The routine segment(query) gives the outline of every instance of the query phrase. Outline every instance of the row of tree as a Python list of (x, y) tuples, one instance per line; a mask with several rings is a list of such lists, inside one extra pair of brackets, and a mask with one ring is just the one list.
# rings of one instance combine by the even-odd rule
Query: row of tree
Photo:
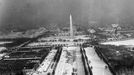
[(127, 75), (134, 75), (132, 73), (134, 72), (132, 71), (134, 67), (134, 53), (129, 51), (130, 50), (126, 50), (128, 49), (122, 46), (118, 46), (106, 45), (100, 45), (102, 46), (98, 46), (97, 49), (103, 53), (103, 54), (107, 59), (108, 63), (110, 63), (110, 64), (115, 71), (116, 73), (116, 75), (124, 75), (122, 74)]

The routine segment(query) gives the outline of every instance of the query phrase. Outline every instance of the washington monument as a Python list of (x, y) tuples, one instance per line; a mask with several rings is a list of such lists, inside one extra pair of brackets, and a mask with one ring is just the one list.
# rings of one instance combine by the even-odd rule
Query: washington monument
[(73, 32), (73, 26), (72, 19), (72, 15), (70, 13), (70, 36), (72, 39), (74, 35)]

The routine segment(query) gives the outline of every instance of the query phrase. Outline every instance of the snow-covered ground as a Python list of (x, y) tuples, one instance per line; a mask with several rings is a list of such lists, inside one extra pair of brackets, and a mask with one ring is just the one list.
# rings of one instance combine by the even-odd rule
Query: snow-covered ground
[[(72, 38), (68, 36), (53, 36), (49, 37), (41, 38), (38, 39), (38, 42), (33, 42), (27, 45), (28, 46), (32, 47), (33, 46), (37, 46), (50, 45), (67, 45), (65, 46), (72, 45), (76, 45), (81, 44), (85, 42), (90, 39), (90, 38), (85, 35), (80, 35), (82, 36), (75, 36)], [(79, 40), (80, 41), (75, 42), (77, 41), (73, 41), (75, 40)], [(81, 42), (80, 40), (81, 39)]]
[(2, 53), (1, 55), (0, 53), (0, 59), (1, 61), (2, 57), (6, 55), (6, 53)]
[(40, 65), (39, 68), (31, 75), (47, 75), (47, 73), (48, 73), (50, 69), (50, 65), (53, 63), (53, 59), (57, 51), (58, 50), (53, 50), (55, 49), (51, 50), (47, 57), (46, 57)]
[(86, 47), (88, 48), (85, 48), (86, 55), (89, 61), (91, 62), (89, 64), (91, 68), (92, 65), (92, 69), (91, 69), (93, 73), (93, 75), (112, 75), (112, 74), (109, 69), (110, 68), (106, 68), (104, 67), (108, 65), (101, 59), (99, 57), (95, 51), (94, 48), (90, 47)]
[(12, 43), (12, 41), (0, 41), (0, 45), (3, 44)]
[(114, 41), (101, 43), (101, 44), (108, 45), (118, 45), (116, 46), (123, 45), (134, 45), (134, 39), (130, 39), (128, 40), (118, 41)]
[(84, 43), (82, 42), (33, 42), (35, 43), (31, 43), (26, 46), (30, 47), (37, 46), (41, 46), (54, 45), (63, 45), (63, 44), (67, 46), (75, 45)]
[(81, 57), (80, 48), (78, 47), (63, 47), (62, 53), (58, 64), (56, 68), (55, 75), (72, 75), (73, 71), (74, 73), (73, 69), (77, 70), (76, 71), (75, 73), (77, 73), (77, 75), (85, 75), (84, 67)]

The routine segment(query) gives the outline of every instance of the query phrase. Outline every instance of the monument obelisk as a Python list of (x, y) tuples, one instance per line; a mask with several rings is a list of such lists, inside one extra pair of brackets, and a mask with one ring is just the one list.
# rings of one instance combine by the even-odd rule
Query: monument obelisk
[(72, 39), (74, 35), (73, 32), (73, 26), (72, 19), (72, 15), (70, 13), (70, 36)]

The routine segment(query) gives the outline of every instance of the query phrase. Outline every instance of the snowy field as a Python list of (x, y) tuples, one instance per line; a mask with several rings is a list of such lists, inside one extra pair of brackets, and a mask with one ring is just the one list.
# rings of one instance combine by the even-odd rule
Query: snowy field
[(109, 69), (110, 68), (106, 68), (104, 67), (108, 65), (101, 59), (99, 57), (95, 51), (94, 48), (90, 47), (86, 47), (88, 48), (85, 48), (86, 55), (89, 61), (91, 62), (89, 64), (91, 68), (92, 65), (92, 69), (91, 69), (93, 73), (93, 75), (112, 75), (112, 74)]
[(75, 73), (78, 75), (85, 75), (84, 67), (81, 56), (80, 49), (79, 47), (63, 47), (63, 48), (62, 52), (61, 57), (57, 66), (56, 70), (55, 75), (72, 75), (72, 74), (74, 71), (75, 68)]
[(130, 39), (130, 40), (118, 41), (112, 41), (114, 42), (110, 41), (112, 42), (106, 42), (100, 44), (109, 45), (118, 45), (116, 46), (123, 45), (134, 45), (134, 39)]

